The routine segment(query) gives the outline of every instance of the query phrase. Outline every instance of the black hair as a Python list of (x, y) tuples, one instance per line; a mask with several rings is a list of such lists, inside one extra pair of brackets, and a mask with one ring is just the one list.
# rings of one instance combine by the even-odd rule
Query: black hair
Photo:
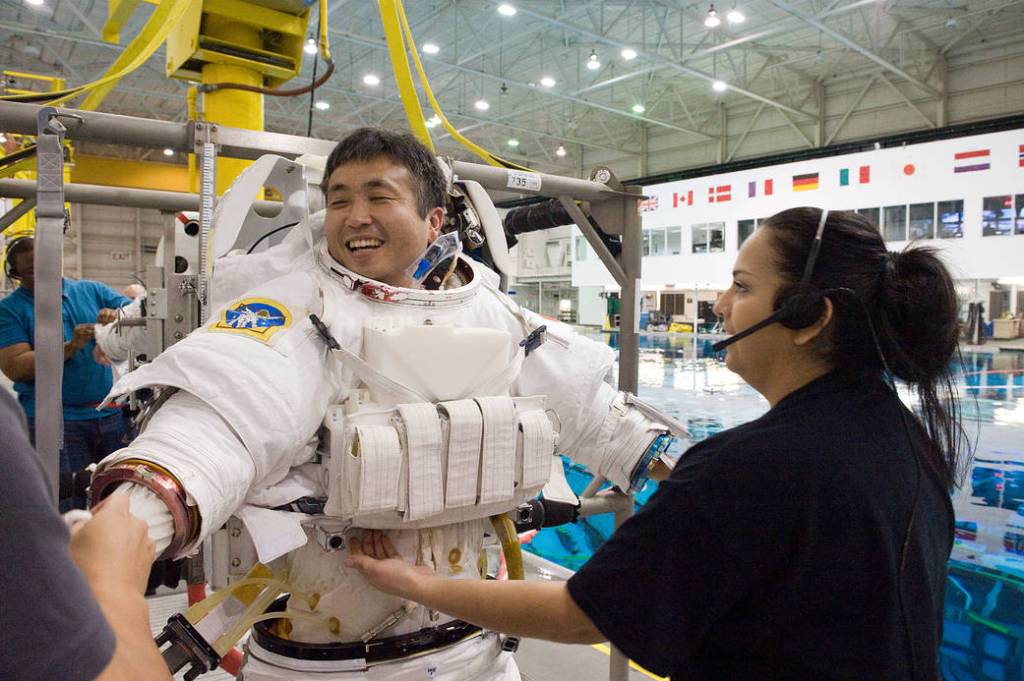
[[(960, 421), (959, 399), (950, 365), (959, 352), (959, 305), (953, 280), (934, 248), (912, 243), (902, 251), (890, 253), (876, 225), (854, 212), (828, 212), (817, 264), (809, 282), (816, 289), (847, 289), (855, 295), (827, 295), (833, 305), (833, 318), (819, 345), (828, 363), (836, 369), (854, 373), (881, 373), (886, 366), (893, 375), (914, 387), (920, 400), (919, 415), (927, 444), (926, 460), (950, 490), (963, 478), (967, 440)], [(779, 212), (762, 223), (771, 233), (781, 277), (795, 285), (802, 276), (822, 212), (817, 208), (802, 207)]]
[(338, 143), (328, 158), (320, 188), (326, 193), (330, 176), (340, 166), (353, 161), (367, 162), (383, 156), (389, 157), (407, 169), (411, 177), (420, 215), (425, 218), (433, 208), (446, 206), (447, 182), (444, 174), (432, 152), (411, 134), (391, 131), (379, 128), (363, 127), (351, 133)]
[(35, 246), (33, 237), (17, 237), (8, 245), (4, 265), (4, 270), (9, 279), (20, 279), (21, 275), (18, 271), (15, 262), (16, 257), (22, 253), (31, 249)]

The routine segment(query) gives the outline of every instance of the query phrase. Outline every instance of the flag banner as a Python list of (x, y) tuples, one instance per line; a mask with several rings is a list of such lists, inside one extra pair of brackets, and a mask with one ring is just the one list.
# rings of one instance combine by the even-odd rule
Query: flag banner
[[(771, 196), (773, 193), (773, 179), (765, 179), (762, 184), (762, 196)], [(748, 197), (754, 197), (758, 196), (758, 181), (750, 181), (748, 184)]]
[(1019, 145), (1019, 167), (1024, 168), (1024, 144)]
[(685, 193), (673, 193), (673, 208), (677, 208), (681, 206), (693, 206), (694, 204), (693, 190), (690, 190)]
[(807, 191), (819, 189), (819, 173), (809, 173), (807, 174), (797, 175), (792, 177), (792, 185), (793, 191)]
[(658, 197), (654, 196), (645, 199), (641, 199), (638, 203), (638, 213), (643, 213), (655, 211), (658, 209), (659, 201)]
[(990, 167), (990, 150), (984, 149), (957, 153), (954, 156), (954, 173), (970, 172), (988, 170)]
[(864, 166), (860, 166), (859, 171), (859, 180), (860, 184), (866, 184), (870, 183), (871, 179), (871, 168), (869, 164)]
[(708, 196), (709, 203), (716, 203), (727, 202), (731, 200), (731, 185), (721, 185), (709, 187)]

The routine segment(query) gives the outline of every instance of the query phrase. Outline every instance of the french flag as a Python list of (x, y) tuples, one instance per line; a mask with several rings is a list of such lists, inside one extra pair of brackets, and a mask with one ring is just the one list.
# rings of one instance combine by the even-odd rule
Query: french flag
[(988, 170), (990, 167), (990, 149), (984, 149), (957, 153), (954, 156), (954, 173), (970, 172)]

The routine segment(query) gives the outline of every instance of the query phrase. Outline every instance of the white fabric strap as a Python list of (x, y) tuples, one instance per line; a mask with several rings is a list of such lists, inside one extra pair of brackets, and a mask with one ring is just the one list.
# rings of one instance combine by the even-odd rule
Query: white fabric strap
[(483, 443), (481, 456), (480, 505), (513, 499), (516, 457), (517, 423), (516, 412), (513, 400), (508, 396), (476, 397), (483, 419)]
[(482, 392), (503, 392), (507, 390), (519, 375), (525, 356), (525, 352), (523, 346), (518, 346), (515, 356), (512, 359), (501, 371), (494, 375), (485, 377), (467, 391), (467, 394), (478, 394)]
[(474, 400), (458, 400), (439, 403), (439, 407), (448, 415), (449, 431), (448, 443), (445, 506), (447, 510), (472, 505), (476, 503), (483, 424), (480, 408)]
[(519, 453), (521, 477), (519, 481), (524, 488), (540, 486), (547, 482), (550, 474), (550, 463), (554, 448), (554, 436), (551, 422), (545, 412), (538, 410), (522, 412), (519, 417), (521, 434)]
[(432, 402), (432, 400), (422, 395), (415, 390), (403, 384), (388, 377), (371, 366), (357, 354), (344, 347), (332, 348), (333, 354), (367, 386), (390, 396), (398, 403)]
[(405, 520), (416, 520), (438, 514), (444, 510), (444, 491), (441, 461), (442, 434), (436, 407), (428, 402), (427, 403), (401, 404), (397, 407), (405, 426), (405, 432), (408, 462), (408, 507), (405, 512)]
[(353, 447), (358, 443), (359, 449), (360, 469), (359, 495), (357, 513), (363, 513), (397, 509), (399, 500), (398, 487), (400, 478), (403, 456), (397, 432), (392, 426), (356, 426)]

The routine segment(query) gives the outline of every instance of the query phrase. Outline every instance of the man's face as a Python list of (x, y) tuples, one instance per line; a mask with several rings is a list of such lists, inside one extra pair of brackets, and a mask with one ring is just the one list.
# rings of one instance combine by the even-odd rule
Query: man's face
[(21, 286), (29, 291), (33, 291), (34, 287), (34, 247), (22, 248), (14, 257), (12, 263)]
[(329, 253), (342, 265), (360, 275), (395, 286), (412, 286), (409, 269), (438, 234), (442, 223), (443, 211), (440, 207), (432, 208), (425, 217), (420, 215), (411, 177), (407, 169), (386, 155), (364, 162), (355, 161), (337, 167), (329, 177), (326, 194), (326, 213), (324, 227)]

